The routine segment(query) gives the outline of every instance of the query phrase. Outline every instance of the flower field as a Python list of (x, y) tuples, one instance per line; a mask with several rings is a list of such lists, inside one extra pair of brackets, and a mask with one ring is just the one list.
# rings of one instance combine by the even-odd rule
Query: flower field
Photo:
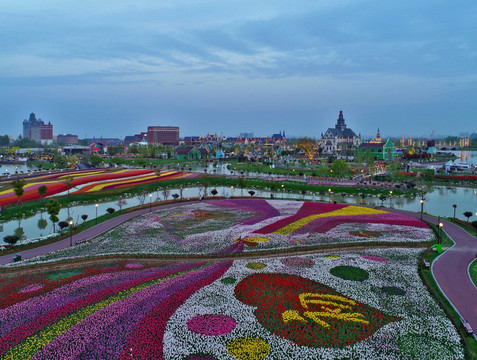
[(434, 236), (431, 230), (422, 222), (404, 215), (365, 207), (308, 202), (255, 199), (234, 199), (179, 204), (174, 207), (165, 207), (154, 212), (142, 215), (109, 231), (105, 234), (85, 243), (34, 259), (25, 260), (29, 263), (102, 255), (121, 254), (207, 254), (219, 252), (235, 243), (244, 243), (244, 252), (250, 252), (335, 244), (377, 242), (387, 243), (432, 241)]
[[(70, 193), (81, 193), (128, 187), (176, 178), (196, 176), (195, 174), (169, 171), (161, 173), (159, 177), (151, 170), (136, 169), (111, 171), (106, 169), (101, 169), (97, 170), (86, 170), (64, 173), (58, 173), (33, 177), (28, 177), (28, 183), (24, 188), (24, 193), (21, 198), (22, 202), (40, 199), (38, 188), (43, 185), (47, 186), (47, 192), (46, 197), (61, 193), (67, 191), (69, 187), (67, 183), (71, 184), (73, 188)], [(18, 201), (18, 199), (11, 188), (0, 192), (0, 206), (14, 204)], [(75, 188), (81, 186), (81, 189), (77, 190)]]
[[(417, 259), (420, 249), (391, 249), (254, 260), (158, 264), (150, 260), (97, 262), (56, 267), (0, 277), (0, 359), (261, 359), (463, 359), (463, 350), (456, 330), (424, 288), (417, 273)], [(244, 242), (238, 242), (224, 251), (242, 251)]]

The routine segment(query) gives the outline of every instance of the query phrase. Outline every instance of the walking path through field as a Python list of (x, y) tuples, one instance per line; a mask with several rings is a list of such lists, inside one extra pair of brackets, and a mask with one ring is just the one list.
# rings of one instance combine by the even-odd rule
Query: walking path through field
[[(477, 288), (470, 279), (468, 271), (469, 264), (476, 259), (477, 251), (477, 239), (455, 224), (442, 220), (445, 232), (454, 240), (455, 244), (436, 259), (432, 266), (432, 272), (440, 288), (464, 319), (466, 319), (475, 331), (477, 331)], [(150, 207), (118, 216), (72, 236), (71, 241), (73, 243), (94, 237), (134, 217), (151, 211)], [(30, 258), (65, 248), (70, 247), (70, 236), (60, 241), (43, 246), (18, 252), (22, 259)], [(8, 255), (0, 256), (0, 265), (12, 262), (14, 255)], [(391, 210), (419, 219), (421, 214), (398, 210)], [(159, 205), (152, 207), (152, 211), (166, 207), (174, 207), (180, 204)], [(423, 219), (432, 223), (437, 222), (434, 217), (424, 215)]]
[[(101, 223), (86, 230), (73, 235), (71, 239), (68, 237), (64, 239), (50, 244), (26, 250), (17, 252), (19, 253), (0, 256), (0, 265), (10, 263), (17, 254), (19, 254), (23, 260), (52, 252), (58, 250), (69, 247), (71, 242), (73, 244), (95, 237), (122, 223), (140, 215), (151, 211), (150, 207), (124, 214)], [(175, 206), (179, 204), (171, 204), (169, 205), (152, 206), (152, 211), (155, 211), (156, 209)]]
[[(468, 271), (469, 264), (476, 259), (477, 253), (477, 238), (473, 236), (457, 225), (447, 221), (441, 220), (444, 225), (443, 229), (447, 234), (456, 244), (440, 255), (432, 264), (432, 273), (442, 291), (464, 319), (467, 320), (474, 330), (474, 337), (477, 330), (477, 288), (471, 280)], [(402, 213), (415, 218), (420, 218), (420, 214), (398, 210), (391, 211)], [(431, 216), (423, 215), (423, 219), (431, 223), (437, 223), (436, 218)]]

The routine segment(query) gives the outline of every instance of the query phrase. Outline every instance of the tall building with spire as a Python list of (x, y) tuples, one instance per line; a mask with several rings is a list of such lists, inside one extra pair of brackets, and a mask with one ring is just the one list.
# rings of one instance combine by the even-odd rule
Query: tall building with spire
[(31, 113), (28, 120), (25, 119), (23, 122), (23, 137), (29, 139), (37, 141), (37, 142), (50, 144), (53, 140), (53, 126), (50, 121), (47, 125), (40, 119), (36, 119), (35, 113)]
[(361, 135), (356, 135), (356, 133), (346, 125), (342, 110), (340, 110), (338, 119), (336, 124), (334, 128), (328, 128), (327, 132), (321, 134), (321, 146), (324, 154), (333, 154), (336, 152), (355, 149), (361, 141)]

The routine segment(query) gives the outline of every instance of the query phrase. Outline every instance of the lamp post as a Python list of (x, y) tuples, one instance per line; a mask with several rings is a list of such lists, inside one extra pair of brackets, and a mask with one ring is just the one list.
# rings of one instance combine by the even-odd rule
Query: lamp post
[(282, 200), (283, 198), (284, 188), (284, 184), (281, 185), (282, 191)]
[(424, 201), (422, 198), (420, 201), (421, 209), (421, 213), (420, 218), (422, 221), (423, 217), (423, 207)]
[(98, 215), (98, 208), (99, 204), (95, 204), (96, 210), (96, 226), (98, 222), (97, 223)]
[(72, 229), (73, 221), (71, 220), (69, 221), (70, 231), (70, 248), (72, 245)]
[(152, 206), (152, 194), (149, 194), (150, 200), (150, 205), (149, 212), (151, 212)]
[(392, 193), (393, 193), (391, 189), (390, 191), (390, 208), (392, 208)]
[(331, 188), (328, 189), (329, 199), (329, 203), (331, 203)]
[(437, 227), (438, 235), (438, 243), (442, 243), (441, 229), (442, 229), (444, 225), (441, 221), (439, 216), (438, 218), (438, 222), (437, 223), (438, 229)]

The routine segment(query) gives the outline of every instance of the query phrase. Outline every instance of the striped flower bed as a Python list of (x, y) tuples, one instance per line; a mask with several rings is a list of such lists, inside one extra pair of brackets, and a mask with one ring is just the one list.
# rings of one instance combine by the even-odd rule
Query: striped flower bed
[(401, 242), (430, 242), (435, 238), (432, 232), (423, 222), (401, 214), (357, 206), (285, 201), (268, 201), (260, 199), (244, 200), (209, 201), (179, 204), (172, 208), (163, 208), (153, 212), (144, 214), (122, 224), (106, 233), (80, 245), (35, 258), (26, 260), (26, 263), (44, 262), (72, 258), (118, 254), (204, 254), (217, 253), (237, 242), (244, 242), (246, 252), (336, 244), (378, 242), (386, 243)]
[[(65, 173), (59, 173), (31, 178), (28, 179), (34, 182), (29, 182), (24, 188), (24, 193), (21, 198), (22, 201), (38, 200), (40, 196), (38, 193), (38, 188), (43, 185), (47, 186), (47, 192), (46, 197), (54, 195), (68, 190), (67, 181), (74, 187), (94, 182), (99, 182), (117, 179), (145, 176), (155, 172), (152, 170), (144, 170), (140, 169), (112, 171), (104, 169), (99, 170), (88, 170)], [(17, 203), (18, 199), (11, 188), (0, 193), (0, 206)]]

